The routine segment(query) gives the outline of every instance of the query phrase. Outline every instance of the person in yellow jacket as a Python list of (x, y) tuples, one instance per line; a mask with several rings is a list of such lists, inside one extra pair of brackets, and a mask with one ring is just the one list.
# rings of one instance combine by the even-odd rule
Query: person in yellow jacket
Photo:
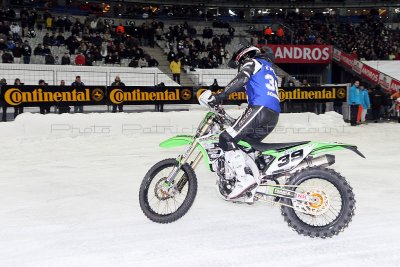
[(173, 80), (179, 84), (180, 84), (180, 79), (181, 67), (181, 63), (179, 59), (177, 58), (175, 58), (170, 64), (170, 69), (173, 75)]
[(50, 15), (46, 20), (46, 26), (47, 30), (51, 30), (52, 28), (53, 19)]

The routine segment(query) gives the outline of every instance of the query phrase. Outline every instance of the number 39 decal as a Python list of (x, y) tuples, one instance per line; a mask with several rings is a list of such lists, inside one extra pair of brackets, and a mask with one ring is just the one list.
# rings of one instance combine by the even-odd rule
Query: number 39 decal
[(278, 167), (282, 167), (290, 163), (303, 158), (303, 149), (295, 151), (290, 154), (285, 155), (279, 158), (278, 161)]

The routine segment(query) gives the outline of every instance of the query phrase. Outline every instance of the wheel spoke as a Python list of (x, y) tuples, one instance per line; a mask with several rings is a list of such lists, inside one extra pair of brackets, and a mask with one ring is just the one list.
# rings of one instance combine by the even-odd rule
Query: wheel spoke
[[(188, 194), (189, 190), (189, 185), (187, 181), (185, 185), (182, 189), (181, 192), (177, 192), (172, 195), (164, 189), (161, 185), (167, 178), (173, 170), (175, 166), (167, 166), (162, 169), (152, 177), (151, 181), (148, 186), (147, 197), (149, 206), (151, 210), (157, 214), (164, 215), (172, 214), (178, 210), (185, 200)], [(184, 171), (180, 170), (178, 173), (178, 178), (184, 175), (188, 175)], [(174, 183), (176, 187), (176, 183), (174, 182)]]
[[(340, 213), (338, 209), (340, 210), (342, 206), (342, 202), (340, 193), (334, 185), (328, 181), (320, 178), (311, 178), (298, 185), (294, 190), (299, 193), (307, 194), (307, 192), (310, 192), (310, 195), (317, 194), (321, 199), (321, 203), (317, 203), (312, 205), (302, 202), (293, 202), (295, 206), (300, 207), (298, 208), (309, 206), (310, 208), (310, 212), (315, 215), (311, 215), (295, 210), (297, 217), (305, 223), (314, 226), (322, 226), (327, 225), (335, 220)], [(330, 203), (326, 203), (327, 200)]]

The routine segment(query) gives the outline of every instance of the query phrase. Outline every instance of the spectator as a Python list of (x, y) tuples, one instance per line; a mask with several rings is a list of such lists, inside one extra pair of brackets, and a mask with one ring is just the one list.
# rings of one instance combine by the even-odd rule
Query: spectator
[(16, 42), (16, 45), (12, 52), (13, 54), (14, 59), (14, 63), (19, 64), (21, 63), (21, 58), (23, 54), (24, 50), (23, 49), (18, 42), (17, 44)]
[(61, 65), (61, 62), (59, 56), (55, 56), (54, 59), (54, 65)]
[(65, 44), (65, 39), (61, 32), (60, 32), (55, 39), (57, 40), (55, 41), (59, 44), (57, 45), (61, 45), (61, 46)]
[[(22, 106), (17, 106), (19, 107), (14, 107), (14, 120), (18, 115), (23, 113), (24, 107)], [(14, 85), (18, 86), (23, 85), (23, 82), (22, 84), (19, 78), (16, 78), (14, 84)]]
[(134, 68), (138, 67), (138, 60), (134, 59), (132, 59), (128, 65), (129, 67), (133, 67)]
[(376, 85), (373, 92), (371, 94), (372, 113), (374, 122), (377, 123), (381, 118), (381, 111), (384, 104), (384, 97), (385, 97), (380, 86), (381, 85)]
[(58, 16), (56, 21), (55, 24), (56, 27), (59, 32), (62, 33), (64, 32), (64, 20), (59, 16)]
[(40, 56), (44, 55), (43, 51), (42, 44), (39, 43), (38, 45), (34, 50), (34, 55), (36, 56), (40, 55)]
[(23, 57), (23, 60), (24, 64), (30, 64), (30, 59), (32, 54), (32, 50), (27, 40), (26, 39), (22, 47), (23, 51), (22, 53)]
[(45, 57), (45, 64), (48, 65), (54, 65), (56, 64), (54, 56), (51, 54), (46, 54)]
[(173, 80), (179, 84), (180, 84), (180, 79), (181, 67), (181, 63), (179, 59), (177, 58), (175, 58), (170, 64), (170, 69), (173, 74)]
[(114, 52), (111, 58), (112, 65), (113, 64), (121, 64), (121, 59), (118, 52)]
[(42, 31), (45, 23), (44, 17), (42, 15), (38, 15), (37, 19), (36, 26), (39, 31)]
[(67, 52), (65, 52), (61, 60), (61, 65), (70, 65), (71, 63), (70, 57), (69, 56)]
[(67, 48), (68, 46), (69, 54), (71, 55), (75, 54), (75, 51), (79, 46), (80, 45), (79, 42), (74, 34), (71, 35), (71, 36), (67, 38), (66, 42)]
[(70, 17), (64, 17), (63, 19), (63, 23), (65, 31), (69, 32), (71, 29), (72, 23), (69, 18)]
[(235, 30), (231, 25), (228, 29), (229, 36), (232, 38), (234, 37)]
[(11, 33), (12, 31), (13, 37), (14, 39), (18, 38), (21, 28), (20, 27), (17, 23), (13, 22), (15, 23), (12, 23), (12, 24), (10, 28), (11, 28)]
[(361, 119), (360, 123), (362, 124), (366, 124), (366, 120), (365, 120), (368, 108), (369, 110), (370, 108), (370, 99), (368, 94), (368, 90), (363, 86), (365, 85), (360, 85), (361, 95), (361, 102), (362, 110)]
[(360, 83), (359, 81), (355, 81), (355, 82), (349, 91), (349, 96), (348, 103), (350, 106), (350, 118), (351, 126), (356, 126), (357, 124), (357, 118), (359, 110), (359, 107), (361, 103), (361, 93), (359, 87)]
[(75, 58), (75, 64), (78, 65), (82, 66), (85, 65), (86, 61), (86, 59), (84, 55), (82, 54), (78, 54)]
[[(155, 111), (158, 112), (163, 112), (163, 110), (164, 104), (155, 104)], [(162, 91), (164, 90), (165, 86), (166, 85), (162, 82), (159, 84), (155, 85), (155, 89), (157, 90), (158, 89)]]
[[(84, 90), (84, 84), (81, 80), (81, 78), (80, 76), (76, 76), (76, 78), (74, 82), (70, 85), (74, 87), (73, 89), (77, 89), (77, 91)], [(83, 113), (84, 110), (82, 105), (76, 105), (78, 106), (74, 106), (74, 113)]]
[[(117, 76), (116, 75), (115, 80), (111, 85), (112, 86), (126, 87), (125, 86), (125, 85), (121, 80), (119, 76)], [(119, 112), (123, 112), (123, 104), (117, 104), (119, 105), (113, 104), (112, 107), (113, 105), (112, 111), (113, 113), (117, 112), (117, 106)]]
[(148, 67), (155, 67), (159, 66), (159, 62), (153, 57), (150, 57), (149, 61), (148, 62)]
[[(70, 111), (70, 107), (64, 103), (62, 102), (61, 101), (58, 105), (58, 113), (60, 114), (65, 113), (69, 113)], [(68, 90), (61, 87), (65, 87), (65, 80), (61, 80), (60, 82), (60, 86), (62, 90)]]
[(209, 87), (208, 89), (215, 93), (219, 91), (221, 89), (219, 85), (218, 84), (217, 79), (214, 79), (213, 84), (209, 86)]
[(284, 36), (284, 31), (282, 27), (283, 26), (279, 26), (278, 30), (277, 31), (277, 36), (281, 38), (281, 40)]
[(122, 24), (118, 24), (120, 25), (116, 27), (116, 33), (119, 34), (124, 34), (125, 33), (125, 29), (123, 25), (122, 27)]
[(144, 59), (146, 58), (142, 57), (139, 59), (138, 65), (140, 68), (147, 67), (148, 67), (148, 62)]
[(2, 56), (2, 63), (12, 63), (14, 62), (14, 58), (13, 58), (12, 54), (7, 51), (5, 51)]
[[(43, 115), (50, 113), (50, 111), (51, 105), (47, 103), (45, 104), (40, 104), (39, 106), (40, 110), (40, 114), (44, 114)], [(42, 86), (47, 86), (47, 84), (42, 78), (40, 81), (39, 79), (39, 84), (42, 88)]]
[(47, 30), (51, 30), (53, 26), (53, 18), (50, 16), (48, 16), (46, 20), (46, 26)]
[(43, 55), (47, 55), (51, 54), (51, 51), (49, 47), (47, 46), (49, 45), (44, 45), (44, 47), (42, 51)]
[(398, 91), (394, 93), (391, 96), (391, 98), (394, 102), (394, 108), (397, 114), (396, 114), (398, 119), (398, 123), (400, 123), (400, 91)]
[[(7, 107), (4, 101), (1, 102), (0, 102), (2, 105), (2, 121), (5, 122), (7, 121)], [(1, 92), (3, 88), (2, 87), (7, 85), (7, 82), (5, 78), (2, 78), (0, 81), (0, 90)], [(0, 100), (1, 101), (1, 98)]]
[(173, 50), (169, 50), (171, 51), (169, 52), (167, 58), (170, 63), (176, 58), (176, 55)]
[(53, 41), (51, 36), (50, 38), (49, 32), (48, 34), (47, 32), (43, 38), (43, 45), (45, 46), (49, 46), (53, 45)]
[(264, 35), (267, 40), (269, 40), (271, 36), (273, 33), (272, 29), (269, 25), (264, 31)]

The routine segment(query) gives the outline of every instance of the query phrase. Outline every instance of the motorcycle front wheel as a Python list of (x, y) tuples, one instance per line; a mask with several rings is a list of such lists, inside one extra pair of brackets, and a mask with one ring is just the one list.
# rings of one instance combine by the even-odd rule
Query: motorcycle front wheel
[(173, 158), (163, 160), (155, 164), (147, 173), (144, 178), (140, 187), (139, 198), (140, 206), (143, 212), (151, 221), (164, 224), (173, 222), (185, 215), (192, 205), (195, 199), (197, 192), (197, 179), (193, 169), (190, 165), (186, 164), (182, 165), (172, 185), (167, 183), (167, 178), (174, 169), (178, 167), (178, 162)]

